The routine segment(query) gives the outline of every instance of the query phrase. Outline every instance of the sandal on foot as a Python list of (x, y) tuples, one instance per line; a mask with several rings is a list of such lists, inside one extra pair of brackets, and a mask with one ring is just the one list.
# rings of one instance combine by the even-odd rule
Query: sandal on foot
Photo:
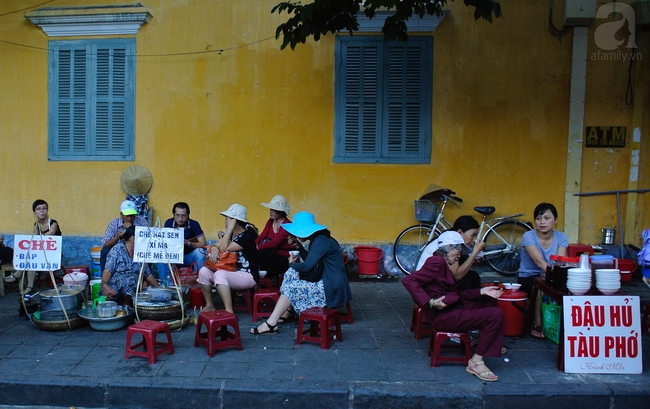
[(502, 346), (501, 351), (501, 355), (503, 355), (507, 353), (508, 352), (508, 348), (507, 348), (504, 346)]
[(251, 329), (249, 333), (256, 335), (273, 334), (277, 334), (278, 332), (278, 325), (270, 325), (267, 320), (262, 324), (266, 324), (268, 328), (268, 331), (261, 331), (259, 330), (259, 326)]
[(14, 283), (18, 279), (13, 273), (8, 276), (4, 277), (4, 281), (8, 283)]
[(490, 382), (494, 382), (499, 380), (499, 377), (489, 370), (483, 372), (479, 372), (474, 369), (480, 365), (484, 365), (484, 361), (474, 362), (470, 359), (466, 368), (466, 372), (476, 376), (483, 381)]
[(20, 293), (23, 297), (24, 296), (32, 292), (33, 290), (33, 288), (31, 287), (27, 287)]
[(294, 321), (296, 316), (296, 314), (291, 310), (287, 310), (288, 314), (285, 318), (284, 314), (279, 318), (277, 323), (280, 324), (282, 324)]
[(538, 339), (544, 339), (546, 338), (543, 333), (542, 327), (538, 325), (536, 326), (532, 326), (530, 332), (530, 334), (533, 338)]

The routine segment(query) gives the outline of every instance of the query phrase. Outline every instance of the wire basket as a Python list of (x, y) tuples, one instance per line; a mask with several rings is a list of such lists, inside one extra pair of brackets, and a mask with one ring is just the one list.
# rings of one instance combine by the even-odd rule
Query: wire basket
[(558, 305), (552, 304), (542, 303), (541, 308), (542, 306), (543, 332), (544, 336), (552, 341), (557, 344), (559, 343), (559, 335), (560, 315), (562, 312), (562, 307)]
[(414, 208), (415, 220), (425, 222), (431, 222), (435, 221), (438, 206), (432, 202), (428, 200), (414, 200)]

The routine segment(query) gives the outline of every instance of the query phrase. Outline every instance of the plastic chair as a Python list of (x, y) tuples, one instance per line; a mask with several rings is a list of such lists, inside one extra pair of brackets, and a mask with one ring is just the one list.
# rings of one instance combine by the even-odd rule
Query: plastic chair
[[(215, 356), (216, 350), (231, 347), (237, 347), (238, 350), (242, 350), (242, 344), (237, 317), (235, 315), (224, 310), (215, 310), (217, 311), (203, 312), (200, 313), (197, 320), (194, 344), (195, 347), (201, 344), (207, 348), (207, 354), (211, 357)], [(233, 332), (228, 332), (228, 326), (233, 327)], [(206, 326), (206, 332), (202, 331), (202, 326)], [(220, 340), (215, 339), (219, 336)]]
[[(279, 298), (279, 291), (275, 289), (259, 289), (254, 293), (253, 300), (253, 308), (252, 321), (257, 322), (258, 318), (268, 317), (272, 314), (273, 309)], [(263, 301), (265, 301), (269, 305), (264, 305)]]
[[(431, 338), (429, 349), (429, 354), (431, 357), (431, 367), (438, 367), (439, 362), (463, 362), (466, 366), (472, 355), (471, 339), (468, 333), (439, 332), (435, 331)], [(465, 356), (441, 356), (441, 350), (455, 349), (460, 351)], [(460, 344), (442, 344), (447, 340), (451, 338), (456, 338), (460, 339)]]
[[(342, 341), (342, 336), (340, 319), (338, 310), (328, 308), (314, 307), (301, 312), (299, 316), (299, 324), (297, 334), (296, 344), (300, 345), (303, 340), (320, 343), (322, 349), (329, 349), (330, 340), (335, 339)], [(309, 328), (304, 331), (303, 326), (305, 321), (309, 321)]]
[[(125, 359), (129, 359), (131, 355), (139, 356), (148, 358), (149, 364), (155, 364), (159, 355), (166, 352), (175, 353), (169, 325), (167, 323), (150, 320), (144, 320), (128, 327), (127, 334), (125, 354)], [(142, 335), (143, 340), (135, 344), (131, 345), (132, 337), (136, 334)], [(162, 332), (167, 335), (167, 342), (157, 342), (157, 335)], [(144, 347), (144, 351), (137, 351), (139, 347)]]
[(415, 331), (415, 340), (420, 340), (423, 336), (427, 336), (431, 335), (433, 331), (431, 327), (426, 323), (425, 318), (424, 311), (416, 303), (413, 308), (412, 316), (411, 320), (410, 331)]

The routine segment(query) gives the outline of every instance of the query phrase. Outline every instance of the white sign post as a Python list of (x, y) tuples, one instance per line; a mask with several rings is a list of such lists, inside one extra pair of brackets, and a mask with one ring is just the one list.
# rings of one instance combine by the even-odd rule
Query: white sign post
[(637, 374), (642, 373), (642, 335), (640, 327), (640, 300), (638, 296), (564, 296), (563, 301), (564, 333), (564, 350), (565, 372), (576, 373)]
[(136, 226), (135, 233), (134, 262), (161, 263), (165, 263), (182, 264), (184, 256), (184, 237), (182, 229), (166, 228), (146, 227)]
[(61, 269), (61, 260), (62, 238), (61, 236), (19, 235), (14, 236), (14, 250), (13, 265), (15, 270), (38, 271), (55, 271)]

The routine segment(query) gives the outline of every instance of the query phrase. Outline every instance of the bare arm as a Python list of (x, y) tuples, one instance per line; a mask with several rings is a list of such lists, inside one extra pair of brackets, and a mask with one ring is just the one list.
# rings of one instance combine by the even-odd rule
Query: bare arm
[(458, 265), (450, 266), (453, 275), (456, 280), (460, 280), (469, 272), (471, 267), (474, 263), (479, 253), (485, 248), (485, 244), (483, 240), (477, 240), (472, 252), (462, 265)]
[[(547, 262), (544, 259), (542, 255), (534, 244), (530, 246), (528, 246), (524, 247), (525, 250), (536, 265), (542, 269), (542, 271), (546, 271), (547, 266)], [(566, 255), (566, 248), (565, 250), (564, 249)]]

